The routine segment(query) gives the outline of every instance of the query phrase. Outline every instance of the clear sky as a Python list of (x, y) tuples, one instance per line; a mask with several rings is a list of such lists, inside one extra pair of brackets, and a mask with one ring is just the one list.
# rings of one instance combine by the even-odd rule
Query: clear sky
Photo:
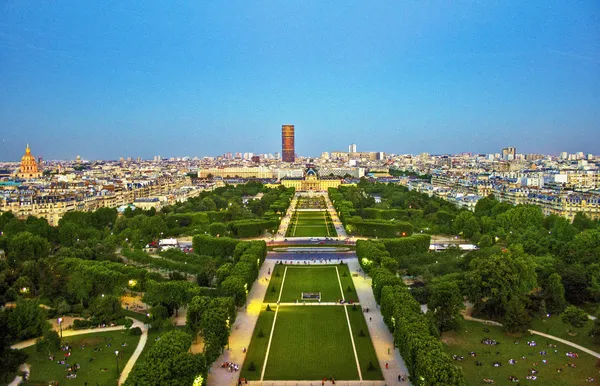
[(1, 0), (0, 5), (0, 160), (19, 160), (28, 141), (35, 155), (50, 159), (73, 159), (78, 153), (85, 159), (115, 159), (119, 157), (186, 156), (218, 155), (228, 151), (263, 153), (281, 152), (281, 124), (290, 123), (296, 126), (296, 150), (299, 155), (319, 155), (322, 151), (347, 150), (348, 144), (356, 142), (358, 151), (383, 151), (391, 153), (494, 153), (511, 144), (524, 153), (592, 152), (600, 155), (600, 1), (522, 1), (404, 1), (172, 1), (78, 1)]

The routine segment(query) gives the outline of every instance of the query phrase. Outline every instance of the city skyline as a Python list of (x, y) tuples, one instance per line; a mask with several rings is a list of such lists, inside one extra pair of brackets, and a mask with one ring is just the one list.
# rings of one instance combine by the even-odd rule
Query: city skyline
[(574, 4), (471, 3), (461, 2), (448, 5), (379, 1), (375, 5), (349, 4), (271, 3), (185, 4), (169, 7), (154, 2), (140, 7), (130, 3), (107, 4), (5, 3), (0, 30), (0, 158), (4, 161), (18, 161), (25, 143), (46, 159), (116, 159), (123, 157), (215, 156), (232, 150), (274, 154), (282, 149), (278, 133), (282, 123), (293, 122), (296, 128), (295, 147), (298, 155), (319, 156), (322, 151), (343, 150), (355, 142), (359, 150), (403, 154), (496, 153), (510, 144), (523, 153), (558, 154), (563, 151), (597, 153), (600, 103), (600, 42), (598, 38), (600, 8), (594, 0)]

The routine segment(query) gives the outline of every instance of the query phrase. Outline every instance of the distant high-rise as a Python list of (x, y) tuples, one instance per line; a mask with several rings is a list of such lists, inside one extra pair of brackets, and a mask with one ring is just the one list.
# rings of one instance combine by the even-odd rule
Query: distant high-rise
[(502, 149), (502, 155), (503, 159), (508, 160), (515, 160), (516, 158), (516, 147), (507, 147)]
[(295, 162), (294, 132), (294, 125), (282, 125), (282, 160), (285, 162)]
[(349, 153), (356, 153), (356, 144), (350, 144), (349, 147)]

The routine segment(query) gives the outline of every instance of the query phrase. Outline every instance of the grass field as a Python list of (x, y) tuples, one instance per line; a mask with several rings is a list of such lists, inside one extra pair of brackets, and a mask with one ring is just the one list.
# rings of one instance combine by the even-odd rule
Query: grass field
[(592, 320), (588, 320), (584, 326), (580, 328), (573, 327), (562, 322), (558, 315), (554, 315), (549, 318), (545, 317), (544, 318), (538, 317), (534, 318), (532, 322), (531, 329), (559, 337), (600, 353), (600, 345), (594, 343), (589, 334), (594, 322)]
[[(136, 347), (140, 337), (132, 336), (120, 331), (114, 331), (80, 335), (64, 338), (63, 342), (69, 342), (72, 348), (70, 357), (65, 358), (63, 351), (52, 353), (55, 358), (50, 362), (48, 352), (37, 353), (35, 346), (30, 347), (23, 350), (29, 356), (27, 363), (31, 364), (31, 371), (30, 378), (24, 385), (46, 385), (52, 381), (56, 381), (60, 384), (79, 385), (107, 385), (116, 385), (118, 377), (115, 350), (119, 350), (119, 372), (123, 369)], [(66, 379), (66, 366), (56, 363), (57, 360), (65, 360), (70, 365), (80, 364), (80, 368), (77, 372), (77, 379)], [(126, 346), (121, 345), (126, 342)]]
[[(468, 321), (464, 321), (459, 332), (444, 333), (442, 337), (447, 354), (464, 356), (464, 361), (456, 361), (456, 365), (462, 366), (468, 385), (478, 385), (483, 384), (483, 378), (493, 379), (496, 384), (510, 384), (508, 376), (516, 376), (521, 384), (534, 384), (547, 386), (579, 385), (590, 384), (586, 378), (593, 377), (598, 381), (599, 370), (595, 368), (596, 358), (578, 351), (579, 358), (571, 358), (566, 356), (566, 352), (577, 350), (552, 340), (546, 339), (539, 336), (526, 334), (522, 336), (504, 333), (501, 328)], [(537, 370), (537, 380), (526, 380), (531, 368)], [(487, 345), (480, 342), (485, 338), (495, 339), (500, 345)], [(526, 343), (532, 340), (536, 342), (536, 347), (530, 347)], [(510, 359), (517, 360), (514, 365), (508, 364)], [(492, 365), (497, 361), (501, 363), (500, 368)], [(469, 356), (469, 352), (476, 352), (476, 357)], [(482, 366), (476, 366), (476, 361), (482, 362)], [(570, 363), (575, 365), (575, 369), (566, 365)], [(546, 351), (548, 355), (541, 355), (540, 351)], [(557, 347), (550, 347), (549, 344), (553, 344)], [(545, 365), (541, 360), (546, 360)]]
[(265, 373), (265, 379), (278, 380), (284, 380), (319, 379), (333, 377), (340, 380), (349, 380), (358, 379), (358, 374), (344, 309), (340, 306), (324, 306), (320, 307), (281, 307), (278, 312), (269, 359)]
[[(268, 303), (274, 303), (278, 300), (285, 269), (288, 266), (283, 292), (281, 296), (281, 302), (293, 302), (297, 299), (301, 299), (301, 292), (321, 292), (321, 302), (335, 302), (342, 298), (340, 290), (340, 284), (338, 280), (337, 268), (344, 293), (345, 300), (358, 300), (348, 267), (344, 264), (336, 265), (316, 265), (312, 266), (296, 265), (287, 265), (279, 264), (275, 266), (264, 301)], [(271, 290), (275, 287), (275, 291)]]
[(330, 216), (329, 212), (325, 211), (314, 212), (300, 211), (296, 211), (292, 216), (286, 233), (286, 237), (336, 237), (337, 235)]
[[(275, 323), (264, 380), (316, 380), (333, 377), (337, 380), (358, 380), (359, 376), (348, 323), (350, 324), (363, 379), (368, 380), (381, 380), (382, 375), (361, 307), (343, 306), (306, 306), (302, 305), (280, 306), (277, 311), (276, 303), (279, 297), (285, 270), (287, 266), (281, 302), (292, 302), (300, 297), (301, 292), (321, 292), (323, 302), (337, 301), (342, 298), (340, 282), (344, 291), (344, 299), (358, 300), (349, 270), (346, 265), (304, 266), (279, 264), (274, 269), (261, 312), (259, 316), (242, 370), (241, 376), (251, 380), (260, 380), (273, 323)], [(270, 304), (271, 311), (266, 311), (266, 304)], [(369, 371), (369, 363), (374, 367)], [(347, 319), (345, 307), (348, 313)]]

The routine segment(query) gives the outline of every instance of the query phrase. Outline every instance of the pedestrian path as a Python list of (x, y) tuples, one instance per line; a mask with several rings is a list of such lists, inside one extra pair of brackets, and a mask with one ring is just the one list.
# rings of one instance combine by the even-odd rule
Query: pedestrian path
[(284, 216), (281, 218), (279, 227), (277, 233), (274, 238), (274, 240), (278, 240), (280, 241), (285, 239), (288, 226), (292, 215), (295, 211), (298, 199), (296, 194), (292, 199), (288, 208)]
[(282, 302), (277, 305), (282, 306), (301, 306), (299, 307), (306, 306), (338, 306), (355, 305), (360, 306), (359, 302), (348, 303), (332, 302), (322, 302), (308, 301), (306, 302), (297, 302), (299, 303), (291, 302)]
[[(384, 384), (388, 386), (397, 385), (408, 385), (412, 384), (408, 380), (403, 382), (398, 380), (398, 375), (408, 375), (408, 369), (398, 350), (394, 348), (394, 343), (393, 336), (384, 321), (378, 306), (375, 300), (371, 286), (371, 278), (363, 274), (357, 275), (352, 275), (355, 287), (362, 306), (369, 308), (369, 312), (364, 314), (372, 341), (374, 346), (385, 381)], [(347, 260), (348, 267), (351, 273), (363, 272), (357, 258), (355, 258)], [(351, 383), (348, 385), (372, 385), (368, 380), (361, 383)], [(336, 385), (345, 385), (346, 383), (336, 381)], [(388, 365), (386, 369), (386, 362)]]
[(123, 369), (121, 373), (118, 381), (118, 385), (122, 385), (126, 380), (128, 376), (142, 352), (146, 344), (148, 336), (148, 329), (145, 324), (138, 320), (133, 319), (133, 327), (138, 327), (142, 330), (142, 334), (139, 341), (137, 346), (134, 352)]
[(337, 233), (337, 237), (340, 239), (346, 239), (348, 236), (341, 221), (340, 220), (334, 207), (327, 193), (326, 195), (325, 193), (324, 197), (333, 223)]
[[(263, 381), (248, 381), (248, 386), (320, 386), (323, 381), (321, 380), (305, 381), (307, 380), (299, 381), (274, 381), (267, 380)], [(388, 381), (345, 381), (335, 380), (335, 385), (342, 386), (388, 386), (393, 385), (386, 382)], [(332, 385), (332, 382), (328, 380), (324, 385)], [(408, 380), (403, 383), (398, 384), (405, 385), (409, 385)]]
[(238, 384), (239, 372), (230, 372), (226, 369), (221, 367), (222, 362), (230, 362), (242, 366), (246, 355), (242, 350), (249, 346), (253, 331), (263, 304), (263, 300), (265, 296), (268, 286), (268, 282), (263, 279), (268, 276), (268, 272), (273, 272), (275, 265), (275, 260), (266, 260), (261, 267), (259, 274), (259, 278), (253, 285), (248, 295), (245, 308), (239, 311), (235, 322), (232, 327), (231, 334), (229, 340), (229, 346), (213, 364), (209, 370), (207, 385), (224, 386), (233, 386)]
[[(121, 331), (125, 328), (122, 326), (116, 326), (112, 327), (96, 328), (91, 329), (73, 330), (63, 330), (62, 334), (63, 338), (66, 337), (85, 334), (98, 333), (113, 331)], [(21, 349), (29, 347), (35, 345), (38, 338), (34, 338), (36, 339), (31, 339), (13, 344), (11, 347), (13, 349)]]

